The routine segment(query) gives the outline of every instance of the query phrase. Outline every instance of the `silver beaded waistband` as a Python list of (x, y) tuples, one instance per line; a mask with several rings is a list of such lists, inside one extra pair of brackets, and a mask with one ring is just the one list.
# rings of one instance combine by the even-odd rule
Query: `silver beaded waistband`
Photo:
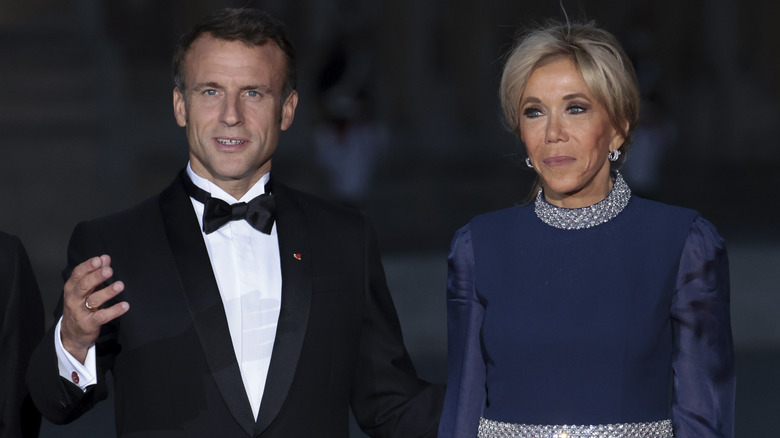
[(478, 438), (617, 438), (673, 438), (673, 430), (671, 420), (665, 420), (652, 422), (599, 425), (531, 425), (500, 422), (481, 418), (478, 433)]

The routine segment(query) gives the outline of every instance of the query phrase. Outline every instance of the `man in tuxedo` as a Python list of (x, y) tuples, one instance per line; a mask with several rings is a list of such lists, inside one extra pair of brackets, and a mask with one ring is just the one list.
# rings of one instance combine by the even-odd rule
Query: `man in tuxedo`
[(127, 211), (77, 225), (70, 241), (61, 319), (35, 351), (28, 375), (31, 395), (44, 416), (57, 424), (72, 421), (107, 395), (105, 371), (113, 371), (117, 433), (121, 437), (347, 437), (349, 406), (366, 434), (381, 437), (435, 436), (444, 388), (419, 380), (402, 341), (400, 326), (386, 284), (373, 230), (361, 215), (287, 187), (270, 176), (272, 157), (282, 132), (291, 126), (297, 105), (295, 51), (279, 21), (254, 9), (227, 9), (209, 16), (182, 37), (175, 52), (173, 106), (177, 123), (185, 129), (189, 145), (189, 164), (161, 194)]
[(44, 329), (44, 311), (36, 280), (27, 254), (20, 240), (16, 237), (0, 232), (0, 356), (0, 375), (4, 376), (5, 382), (0, 387), (0, 438), (30, 438), (38, 436), (40, 424), (40, 415), (30, 399), (24, 380), (25, 372), (34, 347), (42, 337)]

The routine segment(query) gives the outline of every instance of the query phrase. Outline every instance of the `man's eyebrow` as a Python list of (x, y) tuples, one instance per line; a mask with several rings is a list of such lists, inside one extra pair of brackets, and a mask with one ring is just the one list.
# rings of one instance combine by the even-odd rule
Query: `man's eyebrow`
[(271, 87), (267, 85), (263, 84), (255, 84), (253, 85), (249, 85), (243, 86), (240, 88), (242, 91), (251, 90), (256, 90), (264, 92), (269, 92), (271, 91)]
[(194, 90), (200, 90), (206, 88), (222, 88), (218, 83), (214, 82), (203, 82), (201, 83), (195, 84), (193, 87)]
[[(240, 91), (255, 90), (266, 92), (271, 91), (271, 87), (267, 85), (263, 84), (251, 84), (240, 87)], [(200, 90), (208, 88), (222, 89), (223, 88), (220, 84), (216, 82), (211, 81), (209, 82), (204, 82), (196, 84), (193, 88), (193, 90)]]

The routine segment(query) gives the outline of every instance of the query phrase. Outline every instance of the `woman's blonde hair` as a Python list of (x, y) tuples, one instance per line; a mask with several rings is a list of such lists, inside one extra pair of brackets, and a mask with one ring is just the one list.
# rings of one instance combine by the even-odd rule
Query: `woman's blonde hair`
[(508, 129), (520, 138), (519, 115), (519, 102), (531, 73), (537, 68), (557, 59), (563, 58), (570, 59), (578, 69), (595, 99), (606, 108), (612, 125), (625, 140), (619, 149), (623, 152), (619, 163), (624, 159), (629, 148), (631, 135), (638, 121), (640, 100), (635, 71), (628, 57), (617, 40), (611, 33), (596, 27), (593, 22), (569, 24), (554, 22), (521, 34), (512, 50), (508, 54), (503, 71), (499, 89), (501, 104)]

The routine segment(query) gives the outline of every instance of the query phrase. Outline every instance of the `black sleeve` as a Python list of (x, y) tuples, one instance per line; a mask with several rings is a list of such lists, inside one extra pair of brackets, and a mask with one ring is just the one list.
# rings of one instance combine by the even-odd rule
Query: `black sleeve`
[(376, 236), (370, 226), (366, 225), (365, 270), (366, 277), (365, 292), (365, 306), (358, 364), (352, 394), (352, 409), (358, 422), (365, 433), (375, 437), (436, 437), (443, 402), (444, 385), (434, 385), (419, 379), (404, 344), (400, 325), (388, 287), (377, 246)]
[(0, 362), (0, 375), (4, 376), (6, 383), (0, 387), (0, 438), (21, 437), (37, 437), (40, 424), (40, 416), (30, 400), (24, 378), (26, 370), (32, 351), (43, 335), (44, 323), (43, 305), (31, 264), (24, 248), (18, 238), (0, 233), (0, 351), (2, 355)]

